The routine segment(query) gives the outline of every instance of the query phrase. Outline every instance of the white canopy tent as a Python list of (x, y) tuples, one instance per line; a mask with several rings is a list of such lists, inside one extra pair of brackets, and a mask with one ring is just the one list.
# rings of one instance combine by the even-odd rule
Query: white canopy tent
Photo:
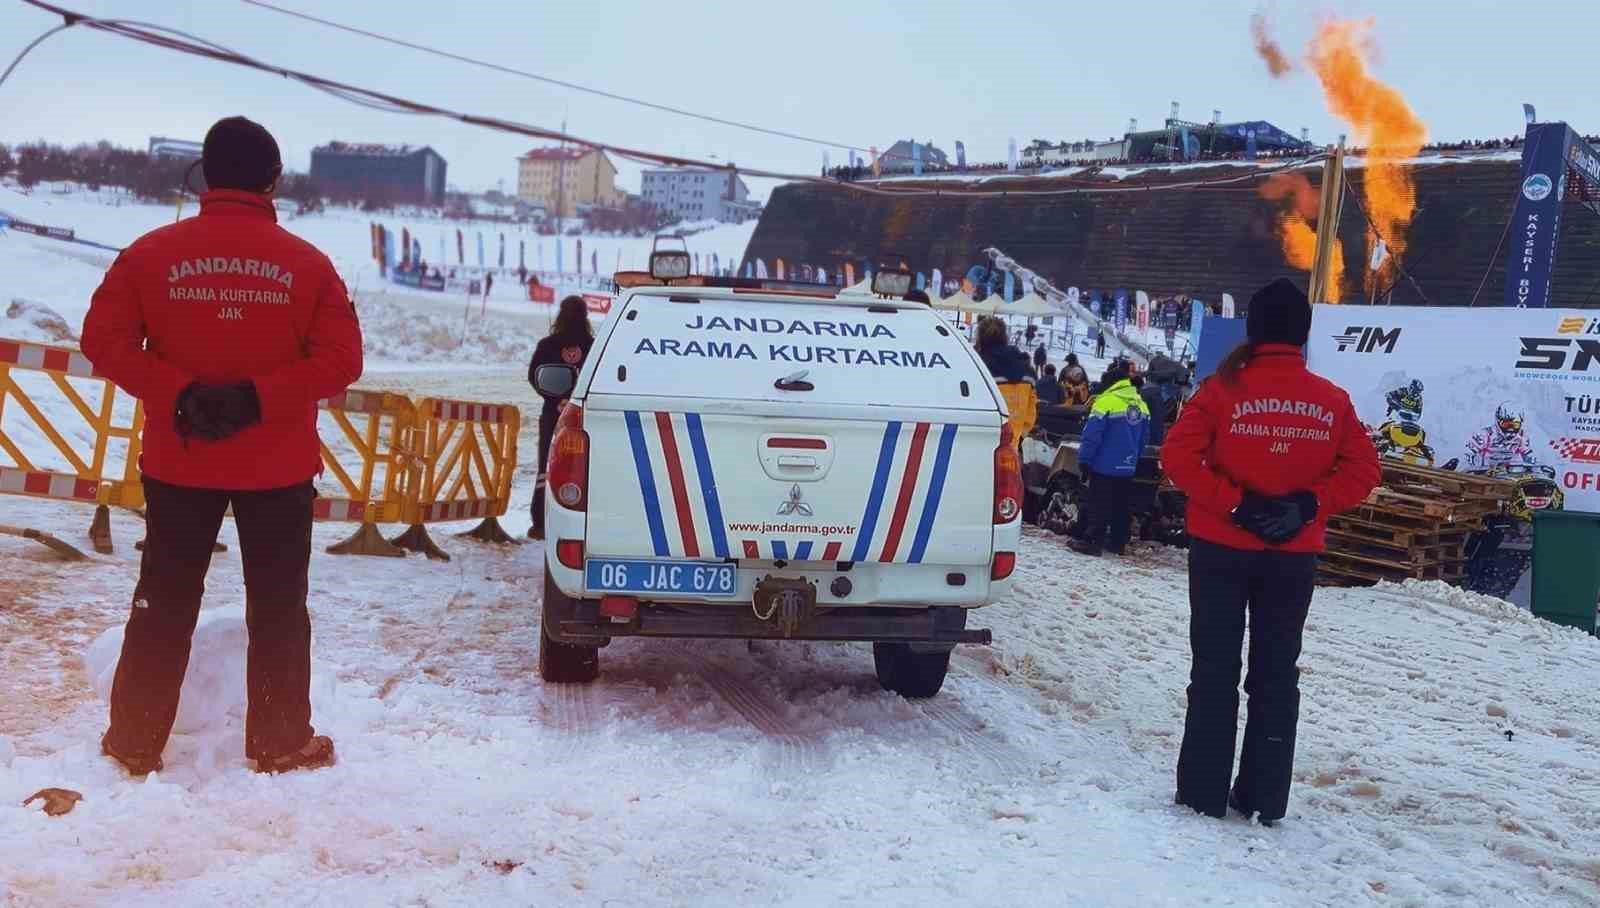
[(1025, 317), (1061, 316), (1066, 314), (1065, 310), (1054, 306), (1036, 293), (1031, 293), (1010, 304), (1001, 304), (995, 309), (995, 313), (1001, 315)]

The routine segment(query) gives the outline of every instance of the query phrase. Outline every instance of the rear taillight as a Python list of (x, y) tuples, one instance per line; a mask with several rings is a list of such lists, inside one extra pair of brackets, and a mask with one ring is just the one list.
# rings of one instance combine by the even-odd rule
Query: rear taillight
[(569, 569), (578, 570), (583, 569), (584, 553), (584, 543), (580, 540), (561, 540), (557, 542), (556, 552), (558, 562)]
[(1019, 518), (1024, 492), (1020, 469), (1020, 455), (1010, 426), (1008, 422), (1002, 426), (1000, 443), (994, 453), (994, 491), (993, 524), (1007, 524)]
[(589, 437), (583, 428), (583, 410), (577, 403), (568, 402), (560, 414), (552, 440), (547, 470), (547, 491), (561, 507), (572, 511), (585, 512), (587, 507), (587, 491), (589, 468)]
[(996, 552), (993, 559), (991, 573), (991, 580), (998, 581), (1006, 579), (1013, 573), (1016, 563), (1016, 554), (1012, 552)]

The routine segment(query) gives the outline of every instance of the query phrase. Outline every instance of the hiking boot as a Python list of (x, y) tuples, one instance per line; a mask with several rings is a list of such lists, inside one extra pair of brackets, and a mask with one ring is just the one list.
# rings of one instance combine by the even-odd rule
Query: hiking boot
[[(1254, 808), (1243, 802), (1236, 787), (1230, 791), (1228, 799), (1228, 806), (1247, 820), (1258, 813)], [(1256, 816), (1257, 821), (1263, 826), (1269, 828), (1273, 827), (1279, 818), (1268, 818), (1264, 816)]]
[(130, 776), (137, 777), (143, 777), (152, 772), (160, 772), (164, 769), (164, 765), (159, 754), (152, 757), (148, 756), (144, 757), (124, 754), (117, 751), (109, 744), (109, 732), (101, 738), (101, 750), (102, 754), (111, 758), (121, 765)]
[(1066, 541), (1066, 545), (1072, 550), (1083, 555), (1093, 557), (1100, 557), (1103, 552), (1102, 546), (1097, 543), (1089, 542), (1069, 537)]
[(256, 771), (260, 773), (275, 774), (298, 770), (310, 770), (333, 766), (336, 762), (336, 751), (330, 737), (318, 735), (310, 738), (304, 746), (298, 750), (276, 758), (256, 760)]

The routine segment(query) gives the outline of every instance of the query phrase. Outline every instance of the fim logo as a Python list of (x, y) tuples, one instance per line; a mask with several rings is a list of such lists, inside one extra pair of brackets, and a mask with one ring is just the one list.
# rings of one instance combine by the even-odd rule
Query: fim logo
[(1550, 444), (1562, 460), (1578, 463), (1600, 464), (1600, 439), (1563, 437), (1551, 440)]
[(1386, 354), (1392, 354), (1401, 335), (1402, 329), (1398, 328), (1386, 332), (1382, 327), (1368, 326), (1349, 326), (1344, 333), (1334, 336), (1337, 345), (1337, 352), (1345, 352), (1353, 348), (1356, 353), (1369, 353), (1381, 351)]

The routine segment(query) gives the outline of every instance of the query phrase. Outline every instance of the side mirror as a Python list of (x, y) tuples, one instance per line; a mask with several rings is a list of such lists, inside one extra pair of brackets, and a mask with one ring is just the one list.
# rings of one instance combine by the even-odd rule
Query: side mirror
[(560, 364), (546, 364), (538, 367), (535, 372), (534, 385), (537, 391), (542, 395), (553, 398), (568, 398), (576, 386), (577, 370), (571, 366)]

